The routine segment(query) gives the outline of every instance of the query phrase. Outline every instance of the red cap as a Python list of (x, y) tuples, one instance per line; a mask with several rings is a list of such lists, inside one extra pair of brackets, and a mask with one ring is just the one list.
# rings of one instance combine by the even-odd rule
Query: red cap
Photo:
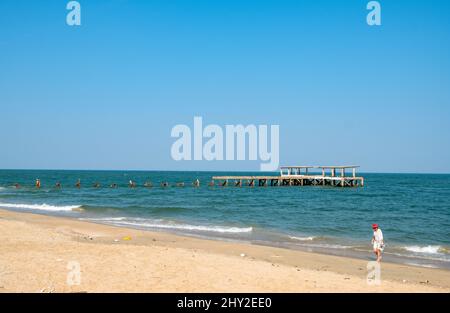
[(372, 224), (372, 227), (373, 229), (378, 228), (378, 224)]

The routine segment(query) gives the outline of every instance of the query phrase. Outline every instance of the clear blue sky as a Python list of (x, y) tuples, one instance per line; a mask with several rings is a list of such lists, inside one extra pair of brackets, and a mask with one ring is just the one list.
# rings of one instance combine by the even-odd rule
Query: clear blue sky
[(418, 1), (382, 0), (382, 27), (369, 27), (366, 23), (366, 0), (332, 1), (240, 1), (228, 0), (208, 1), (80, 0), (82, 8), (82, 27), (66, 26), (66, 0), (27, 1), (21, 0), (1, 0), (0, 5), (0, 168), (239, 170), (258, 170), (260, 162), (176, 162), (171, 159), (170, 148), (174, 140), (169, 133), (175, 124), (192, 124), (194, 115), (203, 116), (205, 123), (228, 124), (280, 124), (280, 163), (285, 165), (300, 164), (360, 164), (363, 171), (450, 173), (450, 1)]

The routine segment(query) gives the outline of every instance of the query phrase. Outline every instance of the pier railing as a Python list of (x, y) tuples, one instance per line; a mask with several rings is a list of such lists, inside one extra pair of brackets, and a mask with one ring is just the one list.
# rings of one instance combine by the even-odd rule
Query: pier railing
[[(360, 166), (284, 166), (280, 168), (280, 175), (266, 176), (216, 176), (212, 177), (214, 183), (218, 180), (218, 184), (222, 186), (227, 186), (231, 185), (239, 187), (244, 185), (249, 186), (312, 186), (355, 187), (360, 187), (364, 186), (364, 178), (356, 176), (356, 169)], [(346, 176), (346, 170), (352, 170), (352, 176)], [(314, 170), (319, 170), (319, 173), (313, 173)], [(340, 171), (339, 175), (336, 174)]]

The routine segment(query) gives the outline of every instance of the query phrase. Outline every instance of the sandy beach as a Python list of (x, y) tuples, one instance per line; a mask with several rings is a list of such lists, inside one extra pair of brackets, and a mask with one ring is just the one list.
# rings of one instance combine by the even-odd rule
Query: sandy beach
[[(152, 232), (101, 225), (72, 219), (0, 210), (0, 226), (2, 237), (0, 241), (0, 292), (450, 292), (450, 272), (446, 270), (382, 263), (380, 285), (368, 285), (367, 280), (367, 260), (355, 259), (256, 245), (200, 239), (159, 232)], [(79, 281), (72, 274), (79, 264)]]

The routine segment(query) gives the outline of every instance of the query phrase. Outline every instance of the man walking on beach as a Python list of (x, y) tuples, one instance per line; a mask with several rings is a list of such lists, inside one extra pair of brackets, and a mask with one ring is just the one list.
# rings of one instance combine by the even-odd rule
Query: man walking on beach
[(373, 234), (372, 242), (373, 246), (373, 250), (375, 254), (377, 257), (377, 262), (381, 262), (382, 257), (382, 253), (384, 249), (384, 243), (382, 231), (379, 228), (378, 224), (372, 224)]

